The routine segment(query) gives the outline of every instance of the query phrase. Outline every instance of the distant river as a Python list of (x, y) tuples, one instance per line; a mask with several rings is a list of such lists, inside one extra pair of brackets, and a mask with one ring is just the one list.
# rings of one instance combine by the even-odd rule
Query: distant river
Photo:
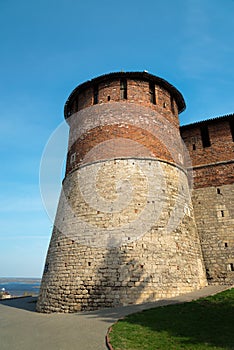
[(38, 295), (41, 281), (41, 279), (37, 278), (1, 278), (0, 276), (0, 292), (4, 287), (6, 292), (8, 292), (13, 296), (21, 296), (25, 294), (23, 293), (29, 293), (33, 295)]

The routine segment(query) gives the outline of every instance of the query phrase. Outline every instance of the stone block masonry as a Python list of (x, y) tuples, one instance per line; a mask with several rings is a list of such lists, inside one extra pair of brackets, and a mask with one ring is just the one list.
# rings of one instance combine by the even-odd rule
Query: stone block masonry
[[(183, 176), (183, 183), (186, 183), (186, 175), (180, 170), (174, 166), (154, 160), (149, 161), (133, 159), (107, 161), (100, 164), (87, 165), (67, 177), (64, 182), (54, 229), (46, 263), (47, 269), (42, 282), (41, 291), (38, 302), (38, 311), (47, 312), (59, 311), (70, 312), (80, 310), (111, 306), (124, 305), (156, 300), (177, 295), (198, 289), (206, 284), (203, 261), (192, 208), (185, 191), (178, 196), (178, 177)], [(91, 207), (88, 199), (94, 196), (91, 178), (94, 172), (98, 183), (97, 191), (100, 196), (108, 201), (113, 201), (115, 206), (108, 212), (101, 212), (96, 209), (94, 203)], [(115, 195), (126, 197), (120, 188), (113, 192), (113, 184), (125, 178), (128, 173), (132, 191), (129, 203), (116, 200)], [(177, 211), (181, 210), (180, 219), (174, 226), (170, 221), (176, 202), (178, 202)], [(164, 173), (164, 181), (158, 177), (159, 169)], [(81, 185), (78, 177), (88, 180)], [(143, 174), (147, 173), (147, 179)]]
[(234, 184), (215, 187), (208, 187), (196, 189), (193, 195), (193, 202), (195, 213), (196, 222), (201, 241), (201, 245), (206, 268), (207, 278), (210, 284), (233, 284), (233, 279), (234, 243), (234, 237), (233, 233), (234, 223)]

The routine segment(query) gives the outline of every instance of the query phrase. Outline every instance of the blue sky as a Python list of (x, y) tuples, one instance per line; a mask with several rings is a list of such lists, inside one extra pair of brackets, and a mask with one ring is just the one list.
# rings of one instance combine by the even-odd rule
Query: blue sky
[[(36, 277), (41, 275), (51, 233), (52, 223), (42, 203), (39, 182), (40, 164), (44, 148), (54, 130), (63, 122), (63, 108), (66, 100), (73, 88), (82, 82), (99, 75), (114, 71), (141, 71), (146, 70), (169, 81), (181, 91), (188, 107), (180, 116), (181, 124), (189, 123), (234, 112), (234, 71), (233, 67), (234, 55), (233, 35), (234, 31), (234, 0), (147, 0), (143, 1), (131, 0), (106, 1), (52, 0), (0, 0), (0, 99), (1, 121), (0, 153), (1, 159), (0, 190), (0, 276)], [(67, 130), (64, 122), (55, 135), (61, 135), (61, 140), (52, 138), (52, 145), (57, 148), (47, 172), (48, 178), (43, 174), (44, 188), (54, 183), (55, 191), (59, 192), (62, 175), (53, 164), (64, 158)], [(56, 196), (49, 201), (56, 207)]]

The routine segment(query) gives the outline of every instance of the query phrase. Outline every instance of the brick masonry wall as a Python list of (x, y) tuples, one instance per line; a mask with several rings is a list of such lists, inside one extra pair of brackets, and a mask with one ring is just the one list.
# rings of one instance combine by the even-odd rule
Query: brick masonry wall
[[(233, 160), (234, 149), (234, 145), (228, 120), (220, 120), (219, 119), (215, 120), (207, 121), (207, 124), (209, 132), (211, 146), (203, 148), (202, 143), (200, 128), (203, 124), (197, 125), (186, 126), (181, 128), (181, 135), (190, 153), (191, 159), (192, 157), (193, 166), (197, 166), (202, 165)], [(196, 149), (193, 149), (193, 145), (195, 145)]]
[[(197, 234), (192, 205), (189, 199), (186, 174), (175, 166), (155, 160), (131, 159), (112, 160), (86, 165), (68, 175), (64, 182), (52, 237), (46, 261), (37, 308), (41, 312), (67, 312), (151, 301), (178, 295), (206, 286), (206, 281), (199, 239)], [(94, 190), (93, 178), (96, 184), (96, 190)]]
[(216, 119), (216, 120), (207, 121), (208, 130), (211, 144), (210, 147), (203, 147), (200, 129), (203, 124), (197, 124), (186, 126), (181, 128), (181, 135), (188, 149), (192, 161), (194, 176), (194, 187), (196, 188), (226, 184), (232, 184), (234, 180), (233, 172), (234, 162), (234, 141), (233, 143), (230, 127), (229, 120)]
[(186, 158), (186, 150), (182, 142), (178, 128), (169, 122), (161, 110), (157, 111), (151, 108), (126, 102), (119, 103), (113, 102), (106, 104), (96, 105), (82, 110), (69, 117), (68, 122), (70, 126), (70, 130), (68, 152), (66, 174), (80, 166), (91, 161), (122, 157), (147, 157), (158, 158), (164, 160), (183, 166)]
[(221, 186), (227, 184), (233, 184), (234, 182), (234, 162), (232, 161), (222, 164), (214, 164), (206, 166), (197, 167), (193, 168), (193, 170), (194, 188), (198, 188), (214, 186)]
[[(159, 111), (171, 123), (177, 127), (179, 127), (178, 114), (178, 108), (176, 103), (174, 99), (167, 90), (160, 86), (155, 85), (155, 100), (156, 104), (154, 104), (150, 101), (149, 82), (135, 79), (127, 79), (127, 99), (121, 99), (121, 90), (120, 79), (116, 80), (109, 79), (111, 80), (101, 83), (97, 86), (98, 92), (98, 104), (106, 104), (114, 102), (118, 102), (120, 103), (124, 102), (131, 103), (135, 105), (139, 105), (151, 108), (152, 110)], [(71, 102), (70, 115), (85, 108), (89, 107), (94, 105), (94, 85), (83, 90), (76, 94), (73, 98), (73, 102)]]

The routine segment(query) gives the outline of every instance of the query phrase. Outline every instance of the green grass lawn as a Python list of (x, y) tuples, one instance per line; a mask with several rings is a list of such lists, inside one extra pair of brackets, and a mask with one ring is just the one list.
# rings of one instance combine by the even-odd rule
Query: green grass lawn
[(115, 350), (174, 350), (187, 349), (204, 350), (217, 349), (234, 350), (234, 288), (210, 297), (204, 298), (191, 302), (182, 304), (172, 305), (156, 308), (130, 315), (114, 324), (109, 335), (110, 341)]

